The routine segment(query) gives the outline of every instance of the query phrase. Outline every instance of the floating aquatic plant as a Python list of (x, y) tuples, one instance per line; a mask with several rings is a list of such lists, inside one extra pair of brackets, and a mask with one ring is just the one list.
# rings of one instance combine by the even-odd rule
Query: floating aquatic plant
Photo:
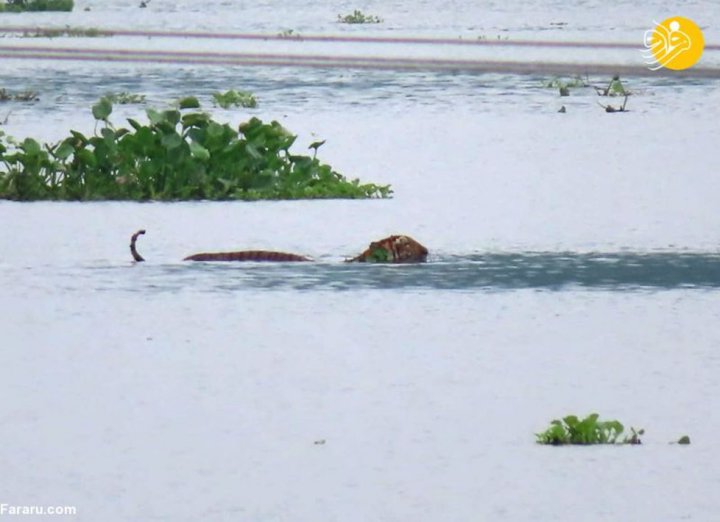
[(219, 92), (213, 93), (213, 101), (215, 105), (225, 109), (229, 108), (232, 106), (248, 108), (255, 108), (257, 105), (257, 101), (255, 97), (252, 93), (244, 91), (239, 91), (232, 89), (223, 93)]
[(105, 98), (112, 103), (115, 103), (123, 105), (128, 104), (141, 104), (145, 102), (146, 96), (141, 94), (132, 93), (125, 91), (121, 92), (115, 93), (109, 93), (105, 95)]
[(586, 80), (579, 76), (576, 76), (570, 79), (564, 79), (556, 77), (544, 83), (544, 87), (549, 88), (567, 89), (574, 88), (587, 87), (590, 85)]
[(565, 417), (561, 420), (557, 419), (552, 421), (549, 427), (544, 432), (536, 434), (537, 443), (551, 445), (565, 445), (570, 444), (579, 445), (602, 444), (641, 444), (640, 436), (644, 434), (644, 430), (631, 428), (631, 434), (620, 440), (624, 427), (618, 420), (600, 421), (598, 414), (594, 413), (581, 420), (577, 416), (571, 415)]
[(365, 15), (362, 11), (358, 10), (354, 10), (351, 14), (344, 15), (338, 15), (338, 22), (342, 23), (351, 24), (373, 24), (382, 23), (383, 21), (380, 17), (372, 15)]
[(164, 110), (146, 109), (147, 124), (128, 118), (129, 128), (117, 128), (110, 122), (113, 106), (109, 98), (103, 98), (92, 107), (92, 113), (101, 128), (89, 137), (73, 129), (67, 138), (55, 144), (42, 144), (32, 137), (19, 141), (0, 132), (0, 198), (18, 200), (190, 200), (354, 198), (389, 197), (392, 192), (389, 186), (362, 184), (356, 179), (350, 181), (315, 157), (296, 154), (289, 150), (297, 138), (276, 121), (266, 123), (255, 117), (237, 127), (215, 121), (206, 112), (186, 110), (199, 104), (196, 98), (190, 97), (179, 101), (179, 108)]
[(632, 94), (631, 91), (627, 90), (622, 83), (618, 75), (615, 75), (609, 83), (607, 87), (603, 87), (593, 86), (599, 96), (622, 96), (626, 97)]

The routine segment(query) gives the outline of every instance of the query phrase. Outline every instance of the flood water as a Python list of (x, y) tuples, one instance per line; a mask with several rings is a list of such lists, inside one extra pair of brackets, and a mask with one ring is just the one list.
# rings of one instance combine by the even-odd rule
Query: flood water
[[(630, 113), (605, 114), (593, 89), (575, 88), (566, 99), (544, 86), (553, 76), (448, 72), (84, 62), (11, 58), (0, 52), (0, 88), (39, 91), (39, 103), (0, 103), (1, 131), (53, 142), (72, 129), (93, 133), (90, 105), (107, 91), (146, 94), (147, 105), (115, 106), (114, 123), (195, 94), (216, 117), (236, 124), (252, 116), (277, 120), (298, 135), (296, 150), (326, 138), (318, 156), (348, 177), (394, 186), (393, 199), (367, 201), (0, 203), (0, 505), (77, 506), (77, 515), (62, 518), (86, 521), (425, 521), (714, 520), (720, 510), (720, 453), (716, 440), (720, 425), (720, 248), (720, 178), (720, 80), (664, 77), (624, 77)], [(145, 9), (115, 1), (77, 2), (73, 14), (0, 14), (0, 26), (67, 26), (275, 34), (290, 29), (302, 34), (542, 39), (641, 42), (643, 30), (673, 13), (688, 16), (704, 27), (706, 44), (719, 42), (720, 12), (712, 2), (688, 2), (683, 12), (668, 13), (664, 2), (523, 2), (420, 2), (310, 3), (157, 1)], [(359, 44), (219, 41), (131, 37), (34, 39), (6, 33), (0, 46), (42, 45), (111, 48), (254, 49), (271, 52), (286, 44), (292, 52), (371, 53), (377, 49)], [(594, 413), (646, 431), (641, 446), (544, 448), (533, 437), (557, 417)], [(376, 238), (406, 233), (430, 248), (428, 264), (398, 266), (344, 264)], [(194, 264), (180, 261), (191, 253), (233, 249), (281, 250), (311, 256), (314, 264)], [(231, 88), (249, 90), (258, 97), (258, 109), (214, 110), (210, 93)], [(382, 24), (350, 27), (335, 21), (354, 8), (386, 19)], [(407, 47), (378, 47), (379, 53), (472, 53), (452, 46)], [(146, 228), (137, 246), (148, 262), (133, 264), (127, 247), (131, 233)], [(592, 50), (565, 50), (566, 61), (592, 60)], [(502, 49), (514, 59), (537, 59), (537, 50)], [(637, 50), (621, 50), (616, 63), (633, 63)], [(691, 446), (669, 444), (689, 434)], [(719, 63), (709, 51), (702, 65)], [(598, 86), (609, 78), (588, 76)]]

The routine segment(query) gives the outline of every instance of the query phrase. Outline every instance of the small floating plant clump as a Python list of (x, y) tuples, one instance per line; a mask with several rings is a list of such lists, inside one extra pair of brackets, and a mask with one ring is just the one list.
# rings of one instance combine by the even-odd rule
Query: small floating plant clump
[(223, 93), (221, 92), (217, 92), (212, 95), (214, 104), (224, 109), (227, 109), (233, 106), (247, 108), (253, 108), (257, 107), (257, 101), (255, 97), (252, 93), (244, 91), (239, 91), (232, 89)]
[(589, 87), (590, 86), (586, 79), (584, 79), (580, 76), (576, 76), (570, 79), (562, 79), (557, 77), (547, 81), (544, 84), (546, 88), (559, 88), (563, 87), (568, 88)]
[(38, 11), (72, 11), (74, 6), (74, 0), (4, 0), (6, 1), (0, 4), (0, 12), (4, 11), (13, 12)]
[(351, 13), (346, 15), (338, 15), (338, 22), (342, 23), (351, 24), (376, 24), (384, 22), (380, 17), (372, 15), (367, 15), (359, 10), (355, 10)]
[(289, 150), (297, 138), (276, 121), (266, 123), (255, 117), (235, 127), (215, 121), (206, 112), (186, 110), (200, 106), (196, 98), (191, 97), (178, 101), (179, 107), (162, 111), (146, 109), (147, 124), (128, 118), (129, 128), (116, 128), (109, 120), (113, 105), (106, 97), (91, 108), (97, 121), (95, 134), (90, 137), (71, 129), (70, 136), (53, 145), (41, 144), (32, 137), (19, 141), (0, 132), (0, 199), (24, 200), (229, 200), (348, 198), (386, 198), (393, 193), (389, 186), (360, 183), (358, 179), (349, 180), (315, 157), (293, 153)]
[(588, 87), (589, 85), (581, 76), (577, 76), (571, 79), (567, 80), (558, 78), (554, 78), (550, 80), (544, 84), (546, 88), (558, 88), (560, 96), (570, 96), (570, 89), (577, 88)]
[(644, 434), (644, 430), (631, 428), (631, 434), (621, 438), (625, 427), (617, 420), (600, 421), (598, 413), (594, 413), (581, 420), (576, 415), (569, 415), (560, 420), (556, 419), (551, 422), (550, 427), (543, 432), (536, 434), (536, 440), (539, 444), (552, 445), (583, 445), (606, 444), (641, 444), (640, 436)]
[(141, 94), (127, 92), (126, 90), (122, 92), (114, 93), (109, 93), (105, 95), (105, 98), (114, 104), (126, 105), (127, 104), (141, 104), (145, 103), (146, 96)]

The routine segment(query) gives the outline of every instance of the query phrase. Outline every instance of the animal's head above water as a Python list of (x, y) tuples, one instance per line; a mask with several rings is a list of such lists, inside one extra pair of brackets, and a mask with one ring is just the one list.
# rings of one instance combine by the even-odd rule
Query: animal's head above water
[(357, 257), (347, 260), (351, 262), (399, 263), (412, 263), (425, 262), (427, 258), (428, 252), (427, 248), (410, 237), (403, 235), (393, 235), (371, 243), (369, 247)]

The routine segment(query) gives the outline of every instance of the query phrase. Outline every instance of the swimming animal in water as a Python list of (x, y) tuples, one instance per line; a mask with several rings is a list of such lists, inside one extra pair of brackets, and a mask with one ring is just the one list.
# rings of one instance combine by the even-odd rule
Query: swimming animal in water
[[(393, 235), (371, 243), (367, 249), (356, 257), (346, 260), (348, 262), (393, 263), (415, 263), (427, 261), (428, 249), (407, 235)], [(185, 261), (227, 262), (236, 261), (272, 262), (307, 262), (313, 260), (304, 256), (290, 253), (258, 250), (237, 251), (193, 254), (183, 259)], [(136, 243), (139, 236), (145, 234), (145, 230), (140, 230), (131, 235), (130, 249), (133, 259), (137, 262), (141, 262), (145, 259), (137, 252)]]

